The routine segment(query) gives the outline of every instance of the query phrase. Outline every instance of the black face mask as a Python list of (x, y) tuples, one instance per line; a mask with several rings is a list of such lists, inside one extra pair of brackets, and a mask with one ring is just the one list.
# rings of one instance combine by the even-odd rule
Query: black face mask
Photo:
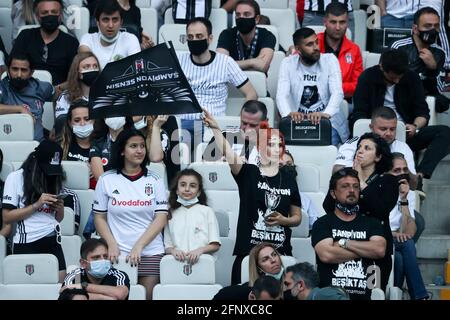
[(432, 30), (422, 31), (419, 30), (419, 38), (425, 43), (430, 45), (436, 42), (437, 36), (438, 36), (438, 32), (434, 29), (430, 29)]
[(205, 52), (208, 48), (208, 44), (207, 39), (202, 39), (204, 40), (189, 40), (187, 41), (189, 50), (192, 55), (198, 56)]
[(29, 82), (29, 79), (14, 78), (10, 78), (10, 82), (11, 86), (12, 86), (16, 89), (20, 91), (21, 90), (27, 86)]
[(280, 168), (279, 170), (284, 172), (288, 175), (292, 176), (297, 177), (296, 165), (285, 165), (281, 167)]
[(344, 213), (348, 215), (352, 215), (356, 214), (359, 210), (359, 205), (357, 204), (345, 204), (337, 202), (336, 201), (335, 207)]
[(292, 295), (292, 290), (290, 289), (283, 291), (283, 300), (297, 300), (297, 298)]
[(86, 72), (82, 73), (82, 77), (81, 81), (86, 85), (90, 87), (92, 85), (99, 75), (100, 72), (97, 70), (93, 70)]
[(240, 33), (244, 34), (248, 34), (249, 33), (253, 30), (256, 25), (256, 21), (254, 17), (250, 18), (242, 18), (236, 19), (236, 23), (237, 29)]
[(399, 182), (404, 179), (409, 183), (410, 179), (410, 175), (408, 174), (402, 174), (397, 176)]
[(45, 32), (49, 34), (53, 33), (59, 26), (60, 24), (59, 20), (59, 16), (55, 15), (48, 15), (41, 18), (41, 26), (44, 31)]

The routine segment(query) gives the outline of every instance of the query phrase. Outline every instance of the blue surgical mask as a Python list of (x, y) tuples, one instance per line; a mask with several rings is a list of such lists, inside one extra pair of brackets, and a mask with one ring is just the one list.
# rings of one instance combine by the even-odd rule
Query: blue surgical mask
[(275, 279), (280, 280), (281, 280), (282, 277), (284, 273), (284, 269), (285, 268), (281, 267), (279, 272), (277, 274), (273, 274), (268, 272), (265, 272), (265, 275), (274, 277)]
[(147, 120), (145, 116), (142, 119), (134, 123), (134, 127), (138, 130), (142, 129), (147, 126)]
[(193, 198), (188, 200), (184, 199), (178, 195), (177, 202), (181, 204), (181, 205), (187, 207), (185, 206), (190, 206), (195, 204), (199, 201), (197, 196)]
[(108, 260), (96, 260), (90, 262), (90, 270), (88, 270), (88, 273), (92, 276), (97, 279), (101, 279), (105, 277), (110, 269), (111, 269), (111, 262)]

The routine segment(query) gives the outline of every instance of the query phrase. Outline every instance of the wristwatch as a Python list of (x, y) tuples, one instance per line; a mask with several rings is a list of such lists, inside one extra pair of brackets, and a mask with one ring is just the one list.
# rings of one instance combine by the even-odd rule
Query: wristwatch
[(83, 290), (87, 290), (88, 282), (84, 281), (82, 282), (81, 283), (81, 287)]
[(409, 204), (408, 200), (403, 200), (405, 201), (401, 201), (399, 202), (400, 206), (408, 206)]
[(347, 243), (349, 239), (345, 238), (341, 238), (338, 242), (339, 246), (342, 248), (346, 249), (347, 247)]

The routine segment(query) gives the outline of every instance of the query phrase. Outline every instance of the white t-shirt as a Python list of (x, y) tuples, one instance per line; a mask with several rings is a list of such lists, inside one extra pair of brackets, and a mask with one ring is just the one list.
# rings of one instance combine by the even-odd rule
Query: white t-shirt
[(384, 99), (384, 106), (387, 107), (391, 108), (396, 113), (398, 121), (403, 121), (403, 119), (397, 111), (394, 100), (395, 84), (391, 86), (387, 86), (387, 87)]
[(318, 89), (319, 67), (317, 63), (311, 66), (306, 66), (301, 62), (298, 67), (302, 70), (303, 78), (302, 80), (304, 85), (299, 107), (298, 111), (303, 113), (322, 112), (325, 108), (320, 96)]
[[(100, 177), (96, 186), (93, 209), (98, 214), (107, 214), (107, 221), (113, 235), (118, 245), (121, 254), (126, 254), (130, 253), (134, 245), (155, 219), (156, 214), (167, 214), (168, 209), (166, 192), (161, 178), (153, 172), (149, 171), (137, 180), (132, 181), (127, 177), (122, 174), (117, 174), (116, 170), (110, 170)], [(142, 251), (141, 256), (150, 256), (164, 253), (164, 246), (161, 232)]]
[[(346, 167), (353, 167), (353, 162), (357, 147), (357, 144), (360, 137), (356, 136), (348, 140), (343, 144), (339, 148), (334, 165), (343, 165)], [(408, 168), (411, 173), (415, 175), (416, 174), (415, 165), (413, 154), (409, 146), (404, 142), (398, 140), (394, 140), (390, 147), (391, 152), (398, 152), (403, 154), (407, 162)]]
[[(68, 97), (69, 95), (67, 90), (66, 90), (61, 93), (61, 94), (56, 103), (55, 112), (55, 118), (62, 116), (67, 114), (70, 107), (70, 102), (69, 104)], [(83, 96), (81, 99), (88, 101), (88, 97)]]
[[(58, 223), (55, 217), (56, 212), (45, 204), (39, 208), (27, 218), (17, 222), (17, 230), (12, 242), (16, 243), (30, 243), (38, 240), (46, 236), (55, 231), (55, 227)], [(23, 187), (23, 169), (20, 169), (9, 174), (4, 185), (3, 202), (3, 209), (14, 209), (27, 207), (24, 202)]]
[(315, 205), (308, 195), (302, 192), (300, 192), (301, 201), (302, 207), (301, 209), (308, 215), (309, 219), (309, 229), (312, 230), (312, 227), (314, 223), (320, 216), (320, 215)]
[(387, 13), (396, 17), (397, 18), (402, 18), (409, 15), (413, 15), (419, 8), (419, 5), (422, 0), (400, 0), (402, 1), (396, 0), (397, 1), (391, 0), (387, 0), (386, 3), (386, 9)]
[[(389, 215), (390, 225), (392, 231), (398, 231), (400, 228), (402, 220), (402, 214), (400, 210), (398, 203), (392, 210)], [(408, 207), (411, 217), (415, 219), (415, 212), (414, 214), (415, 206), (415, 195), (414, 191), (411, 191), (407, 193)], [(398, 200), (399, 202), (400, 200), (400, 195)]]
[(100, 63), (101, 70), (103, 70), (108, 62), (117, 61), (136, 53), (140, 52), (141, 50), (139, 42), (135, 35), (131, 34), (131, 33), (119, 31), (120, 35), (116, 42), (106, 47), (101, 44), (100, 39), (100, 33), (88, 33), (83, 35), (80, 42), (80, 46), (87, 46), (96, 56)]
[(214, 211), (210, 207), (199, 204), (197, 204), (189, 208), (182, 206), (177, 209), (172, 213), (172, 217), (166, 226), (164, 232), (164, 244), (166, 248), (171, 247), (187, 252), (203, 247), (214, 242), (220, 243), (219, 226)]

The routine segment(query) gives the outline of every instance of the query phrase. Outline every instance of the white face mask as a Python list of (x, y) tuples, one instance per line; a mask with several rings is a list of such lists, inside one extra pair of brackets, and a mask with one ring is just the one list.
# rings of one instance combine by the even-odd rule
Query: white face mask
[(83, 139), (89, 137), (90, 135), (93, 131), (93, 125), (92, 123), (88, 123), (82, 126), (80, 125), (73, 125), (73, 133), (79, 138)]
[(178, 195), (177, 202), (181, 204), (181, 205), (187, 207), (185, 206), (190, 206), (195, 204), (199, 201), (197, 196), (189, 200), (184, 199)]
[(145, 116), (142, 119), (134, 123), (134, 127), (138, 130), (139, 130), (147, 126), (147, 120)]
[(106, 125), (111, 129), (113, 130), (117, 130), (121, 128), (125, 125), (126, 121), (125, 117), (115, 117), (113, 118), (106, 118), (105, 121)]
[(100, 39), (109, 44), (112, 44), (116, 42), (120, 35), (120, 31), (118, 32), (117, 32), (116, 36), (115, 36), (111, 38), (108, 37), (104, 35), (100, 32)]

